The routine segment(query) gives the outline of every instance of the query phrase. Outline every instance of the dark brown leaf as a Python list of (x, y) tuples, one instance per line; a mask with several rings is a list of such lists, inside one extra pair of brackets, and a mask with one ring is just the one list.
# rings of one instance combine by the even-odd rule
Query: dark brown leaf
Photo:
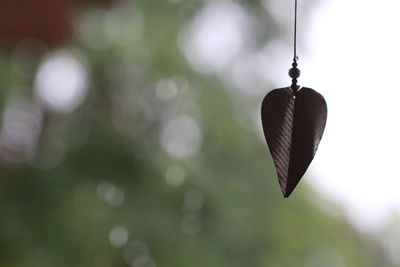
[(284, 197), (288, 197), (297, 185), (314, 157), (325, 128), (327, 113), (327, 107), (324, 98), (318, 93), (312, 89), (303, 87), (297, 92), (296, 97), (290, 88), (286, 88), (276, 89), (267, 94), (263, 101), (261, 111), (262, 121), (265, 137), (277, 171), (278, 179)]

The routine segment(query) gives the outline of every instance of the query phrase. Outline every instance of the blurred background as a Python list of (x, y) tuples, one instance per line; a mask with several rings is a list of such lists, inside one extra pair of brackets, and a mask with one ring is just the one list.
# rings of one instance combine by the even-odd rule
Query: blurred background
[[(395, 129), (381, 130), (396, 123), (396, 98), (391, 91), (375, 94), (381, 80), (388, 91), (399, 85), (383, 79), (388, 75), (396, 80), (396, 40), (396, 1), (384, 0), (380, 10), (370, 1), (299, 1), (299, 65), (303, 75), (299, 81), (325, 94), (329, 109), (328, 128), (310, 170), (289, 199), (283, 199), (260, 125), (260, 105), (265, 94), (271, 89), (290, 85), (287, 73), (292, 60), (293, 0), (136, 0), (0, 0), (0, 267), (92, 266), (97, 267), (245, 267), (337, 267), (400, 266), (400, 240), (396, 170), (396, 157)], [(377, 57), (375, 68), (369, 68), (364, 60)], [(383, 23), (392, 34), (384, 35), (378, 23)], [(374, 11), (388, 20), (370, 19)]]

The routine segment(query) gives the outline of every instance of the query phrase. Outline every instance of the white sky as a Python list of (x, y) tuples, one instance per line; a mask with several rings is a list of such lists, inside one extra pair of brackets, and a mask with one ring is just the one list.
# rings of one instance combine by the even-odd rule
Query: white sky
[(387, 219), (400, 211), (400, 168), (400, 123), (400, 17), (398, 13), (400, 9), (400, 0), (384, 0), (380, 1), (362, 0), (343, 1), (337, 0), (323, 0), (315, 10), (308, 34), (307, 55), (300, 64), (302, 75), (300, 79), (303, 85), (314, 88), (325, 96), (328, 104), (328, 118), (327, 127), (319, 149), (309, 172), (312, 184), (334, 199), (344, 204), (347, 213), (351, 220), (361, 227), (366, 228), (380, 226)]
[[(400, 210), (400, 164), (400, 68), (400, 0), (383, 0), (379, 1), (365, 0), (342, 1), (338, 0), (322, 0), (311, 10), (312, 14), (311, 19), (302, 17), (305, 12), (302, 0), (299, 2), (298, 53), (300, 57), (299, 64), (302, 74), (299, 80), (301, 85), (314, 88), (325, 96), (328, 106), (328, 117), (327, 126), (318, 152), (308, 172), (307, 181), (312, 183), (319, 191), (343, 205), (349, 218), (359, 227), (369, 229), (379, 226)], [(283, 42), (272, 42), (264, 51), (241, 59), (240, 52), (246, 40), (251, 39), (251, 16), (234, 1), (219, 0), (209, 2), (195, 18), (193, 22), (182, 34), (181, 43), (187, 58), (194, 69), (207, 73), (216, 73), (227, 79), (231, 86), (261, 97), (266, 91), (265, 87), (257, 88), (257, 84), (265, 85), (264, 77), (283, 87), (290, 82), (287, 71), (291, 64), (292, 48)], [(266, 0), (263, 7), (273, 14), (278, 21), (293, 19), (293, 0)], [(259, 123), (259, 108), (255, 117)]]

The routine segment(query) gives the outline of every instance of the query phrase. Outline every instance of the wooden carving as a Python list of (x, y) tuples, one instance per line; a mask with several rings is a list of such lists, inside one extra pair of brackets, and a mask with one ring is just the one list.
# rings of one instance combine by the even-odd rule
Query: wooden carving
[(323, 96), (312, 89), (304, 87), (297, 91), (293, 91), (290, 87), (273, 90), (267, 94), (263, 101), (261, 112), (264, 134), (271, 154), (277, 171), (278, 179), (282, 192), (285, 198), (289, 196), (297, 185), (309, 166), (315, 154), (323, 134), (326, 122), (327, 114), (327, 106)]

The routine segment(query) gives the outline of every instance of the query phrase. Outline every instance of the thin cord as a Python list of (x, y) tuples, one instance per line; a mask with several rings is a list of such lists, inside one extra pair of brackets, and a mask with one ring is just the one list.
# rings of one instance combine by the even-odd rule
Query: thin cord
[(294, 26), (294, 56), (293, 60), (292, 67), (289, 71), (289, 75), (292, 79), (292, 85), (290, 86), (294, 93), (295, 95), (297, 92), (297, 91), (300, 87), (297, 83), (297, 78), (299, 78), (300, 74), (300, 70), (296, 67), (298, 66), (297, 61), (298, 60), (297, 53), (297, 0), (295, 0), (295, 7)]
[(296, 62), (297, 58), (297, 0), (295, 0), (295, 7), (294, 24), (294, 59)]

